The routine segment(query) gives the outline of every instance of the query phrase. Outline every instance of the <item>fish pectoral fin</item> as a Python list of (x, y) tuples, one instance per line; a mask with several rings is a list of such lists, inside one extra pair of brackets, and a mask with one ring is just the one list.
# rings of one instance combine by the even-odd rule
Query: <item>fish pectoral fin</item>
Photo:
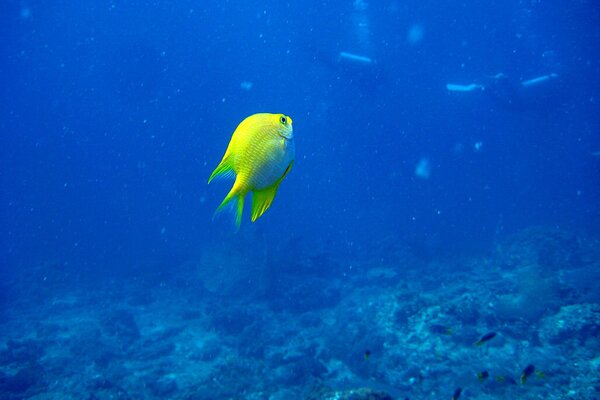
[(252, 200), (252, 213), (251, 218), (252, 222), (255, 222), (270, 206), (275, 196), (280, 182), (277, 183), (267, 188), (259, 190), (254, 190)]
[(284, 173), (280, 179), (278, 180), (277, 185), (284, 179), (291, 170), (291, 169), (293, 165), (294, 161), (292, 160), (286, 169)]
[(219, 164), (212, 173), (208, 180), (208, 185), (215, 178), (232, 178), (236, 175), (233, 170), (233, 164), (230, 160), (230, 157), (225, 157)]

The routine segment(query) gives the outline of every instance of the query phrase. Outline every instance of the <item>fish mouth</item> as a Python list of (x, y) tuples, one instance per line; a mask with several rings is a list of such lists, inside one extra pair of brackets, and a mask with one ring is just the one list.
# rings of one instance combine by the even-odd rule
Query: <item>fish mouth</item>
[(280, 136), (284, 138), (284, 139), (291, 140), (293, 139), (293, 131), (289, 130), (291, 131), (280, 131), (278, 132)]

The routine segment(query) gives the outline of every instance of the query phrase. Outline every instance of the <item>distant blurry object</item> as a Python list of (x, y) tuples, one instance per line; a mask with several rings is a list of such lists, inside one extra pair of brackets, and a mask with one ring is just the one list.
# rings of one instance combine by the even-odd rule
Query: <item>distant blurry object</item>
[(25, 20), (31, 18), (32, 14), (31, 8), (27, 7), (22, 7), (20, 11), (20, 14), (21, 18)]
[(558, 78), (558, 74), (554, 73), (549, 73), (551, 74), (544, 75), (526, 80), (521, 82), (522, 87), (527, 87), (541, 84), (546, 82), (552, 79), (554, 79)]
[(419, 178), (426, 179), (430, 178), (431, 174), (431, 166), (429, 161), (427, 158), (423, 158), (421, 159), (420, 159), (415, 168), (415, 175)]
[(463, 92), (468, 92), (479, 89), (483, 91), (484, 87), (485, 86), (473, 83), (471, 84), (466, 85), (456, 84), (447, 84), (446, 87), (448, 91)]
[[(465, 85), (463, 84), (456, 84), (448, 83), (446, 87), (448, 91), (461, 92), (468, 92), (480, 89), (481, 90), (489, 90), (489, 88), (493, 88), (495, 84), (502, 84), (508, 79), (507, 76), (502, 73), (498, 73), (492, 77), (492, 81), (488, 85), (473, 83)], [(543, 75), (525, 80), (520, 81), (518, 84), (524, 88), (537, 85), (542, 84), (559, 77), (559, 75), (555, 73), (548, 73), (550, 74)]]
[(422, 41), (424, 34), (424, 30), (421, 24), (415, 24), (410, 27), (410, 28), (407, 35), (407, 40), (410, 45), (415, 45)]
[(354, 31), (356, 36), (356, 40), (361, 49), (366, 50), (370, 47), (370, 39), (371, 33), (370, 28), (370, 24), (368, 12), (368, 3), (363, 0), (353, 0), (353, 12), (351, 15), (352, 23), (354, 27)]
[(539, 105), (546, 110), (549, 104), (548, 100), (555, 99), (560, 92), (555, 90), (560, 77), (557, 73), (553, 72), (526, 79), (515, 80), (502, 73), (496, 74), (490, 77), (486, 77), (483, 82), (477, 82), (466, 84), (446, 83), (446, 89), (450, 92), (466, 93), (471, 92), (482, 92), (489, 96), (493, 101), (504, 108), (519, 109), (525, 110)]
[(240, 88), (243, 90), (247, 91), (251, 90), (253, 86), (253, 82), (249, 81), (244, 81), (240, 83)]
[(339, 54), (339, 59), (340, 61), (345, 60), (362, 63), (369, 64), (373, 62), (373, 60), (369, 57), (355, 54), (343, 51), (342, 50)]

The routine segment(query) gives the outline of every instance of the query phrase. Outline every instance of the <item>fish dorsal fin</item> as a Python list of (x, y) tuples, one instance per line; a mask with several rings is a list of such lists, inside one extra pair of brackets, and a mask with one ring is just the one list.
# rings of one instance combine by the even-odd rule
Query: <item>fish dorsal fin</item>
[(266, 188), (258, 190), (253, 190), (251, 217), (252, 222), (255, 222), (270, 206), (273, 201), (278, 189), (278, 187), (282, 181), (289, 172), (293, 164), (293, 160), (288, 166), (285, 171), (281, 178), (280, 178), (272, 185)]
[(236, 175), (233, 170), (233, 166), (232, 157), (225, 156), (223, 159), (215, 169), (209, 178), (208, 183), (210, 183), (213, 179), (217, 178), (232, 178)]

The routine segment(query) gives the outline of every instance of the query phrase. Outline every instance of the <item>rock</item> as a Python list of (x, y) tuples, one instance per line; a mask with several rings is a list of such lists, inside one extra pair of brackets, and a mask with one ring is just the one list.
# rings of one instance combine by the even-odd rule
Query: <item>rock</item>
[(138, 340), (141, 336), (139, 328), (132, 313), (125, 310), (117, 310), (109, 316), (104, 319), (103, 324), (107, 332), (111, 335), (115, 336), (121, 340), (129, 343)]
[(175, 380), (169, 377), (164, 376), (157, 380), (158, 381), (153, 381), (148, 384), (148, 386), (154, 395), (160, 398), (165, 398), (173, 394), (178, 388)]
[(302, 357), (294, 362), (285, 364), (280, 366), (273, 371), (273, 377), (276, 378), (276, 381), (284, 383), (284, 385), (289, 386), (301, 385), (313, 378), (318, 378), (324, 375), (327, 371), (326, 367), (317, 359), (310, 357)]
[(23, 368), (14, 375), (10, 376), (6, 376), (0, 380), (0, 394), (3, 392), (7, 392), (13, 394), (20, 394), (25, 392), (37, 383), (39, 379), (38, 371), (33, 368)]
[(313, 388), (305, 398), (305, 400), (394, 400), (392, 396), (384, 392), (380, 392), (367, 388), (363, 388), (339, 391), (327, 387), (321, 386), (322, 387)]
[(139, 360), (157, 360), (166, 357), (172, 353), (175, 349), (175, 344), (172, 342), (167, 341), (163, 342), (159, 342), (150, 344), (146, 346), (143, 346), (139, 353), (135, 356)]
[(232, 306), (216, 312), (212, 322), (217, 330), (229, 335), (239, 335), (243, 330), (254, 322), (260, 318), (245, 307), (241, 305), (239, 306)]
[(263, 293), (267, 279), (266, 258), (261, 254), (257, 254), (257, 248), (239, 248), (229, 243), (224, 243), (219, 246), (211, 246), (205, 249), (196, 265), (194, 278), (201, 281), (205, 292), (227, 298), (253, 297), (259, 293)]
[(207, 362), (212, 361), (218, 358), (222, 352), (222, 348), (221, 344), (218, 340), (215, 339), (211, 340), (207, 340), (200, 342), (203, 344), (194, 346), (187, 355), (188, 358), (193, 361), (202, 361)]
[(0, 351), (0, 366), (3, 366), (11, 363), (12, 361), (12, 356), (11, 352), (7, 349), (5, 349)]
[(289, 389), (280, 389), (275, 393), (269, 396), (268, 400), (287, 400), (297, 398), (299, 398), (298, 394), (295, 392)]
[(35, 363), (45, 354), (44, 344), (42, 342), (34, 340), (8, 340), (6, 344), (7, 348), (6, 352), (3, 352), (0, 358), (1, 359), (0, 363), (30, 363), (28, 362)]
[(581, 252), (579, 240), (575, 235), (555, 228), (545, 227), (532, 227), (511, 236), (496, 248), (494, 257), (499, 265), (510, 268), (532, 265), (538, 265), (545, 270), (556, 270), (564, 268), (571, 268), (575, 266), (579, 263)]
[(279, 311), (283, 310), (295, 313), (300, 313), (334, 307), (338, 304), (341, 298), (341, 294), (339, 288), (326, 279), (307, 277), (298, 278), (287, 276), (278, 281), (272, 288), (272, 306), (274, 310)]
[(600, 332), (600, 305), (596, 304), (577, 304), (575, 305), (563, 306), (558, 313), (542, 320), (539, 336), (542, 341), (551, 344), (559, 344), (569, 340), (576, 340), (583, 343), (590, 338), (597, 337)]
[(101, 375), (97, 375), (92, 378), (89, 383), (89, 387), (90, 389), (95, 391), (100, 390), (109, 390), (114, 388), (114, 385), (112, 381), (106, 377)]

